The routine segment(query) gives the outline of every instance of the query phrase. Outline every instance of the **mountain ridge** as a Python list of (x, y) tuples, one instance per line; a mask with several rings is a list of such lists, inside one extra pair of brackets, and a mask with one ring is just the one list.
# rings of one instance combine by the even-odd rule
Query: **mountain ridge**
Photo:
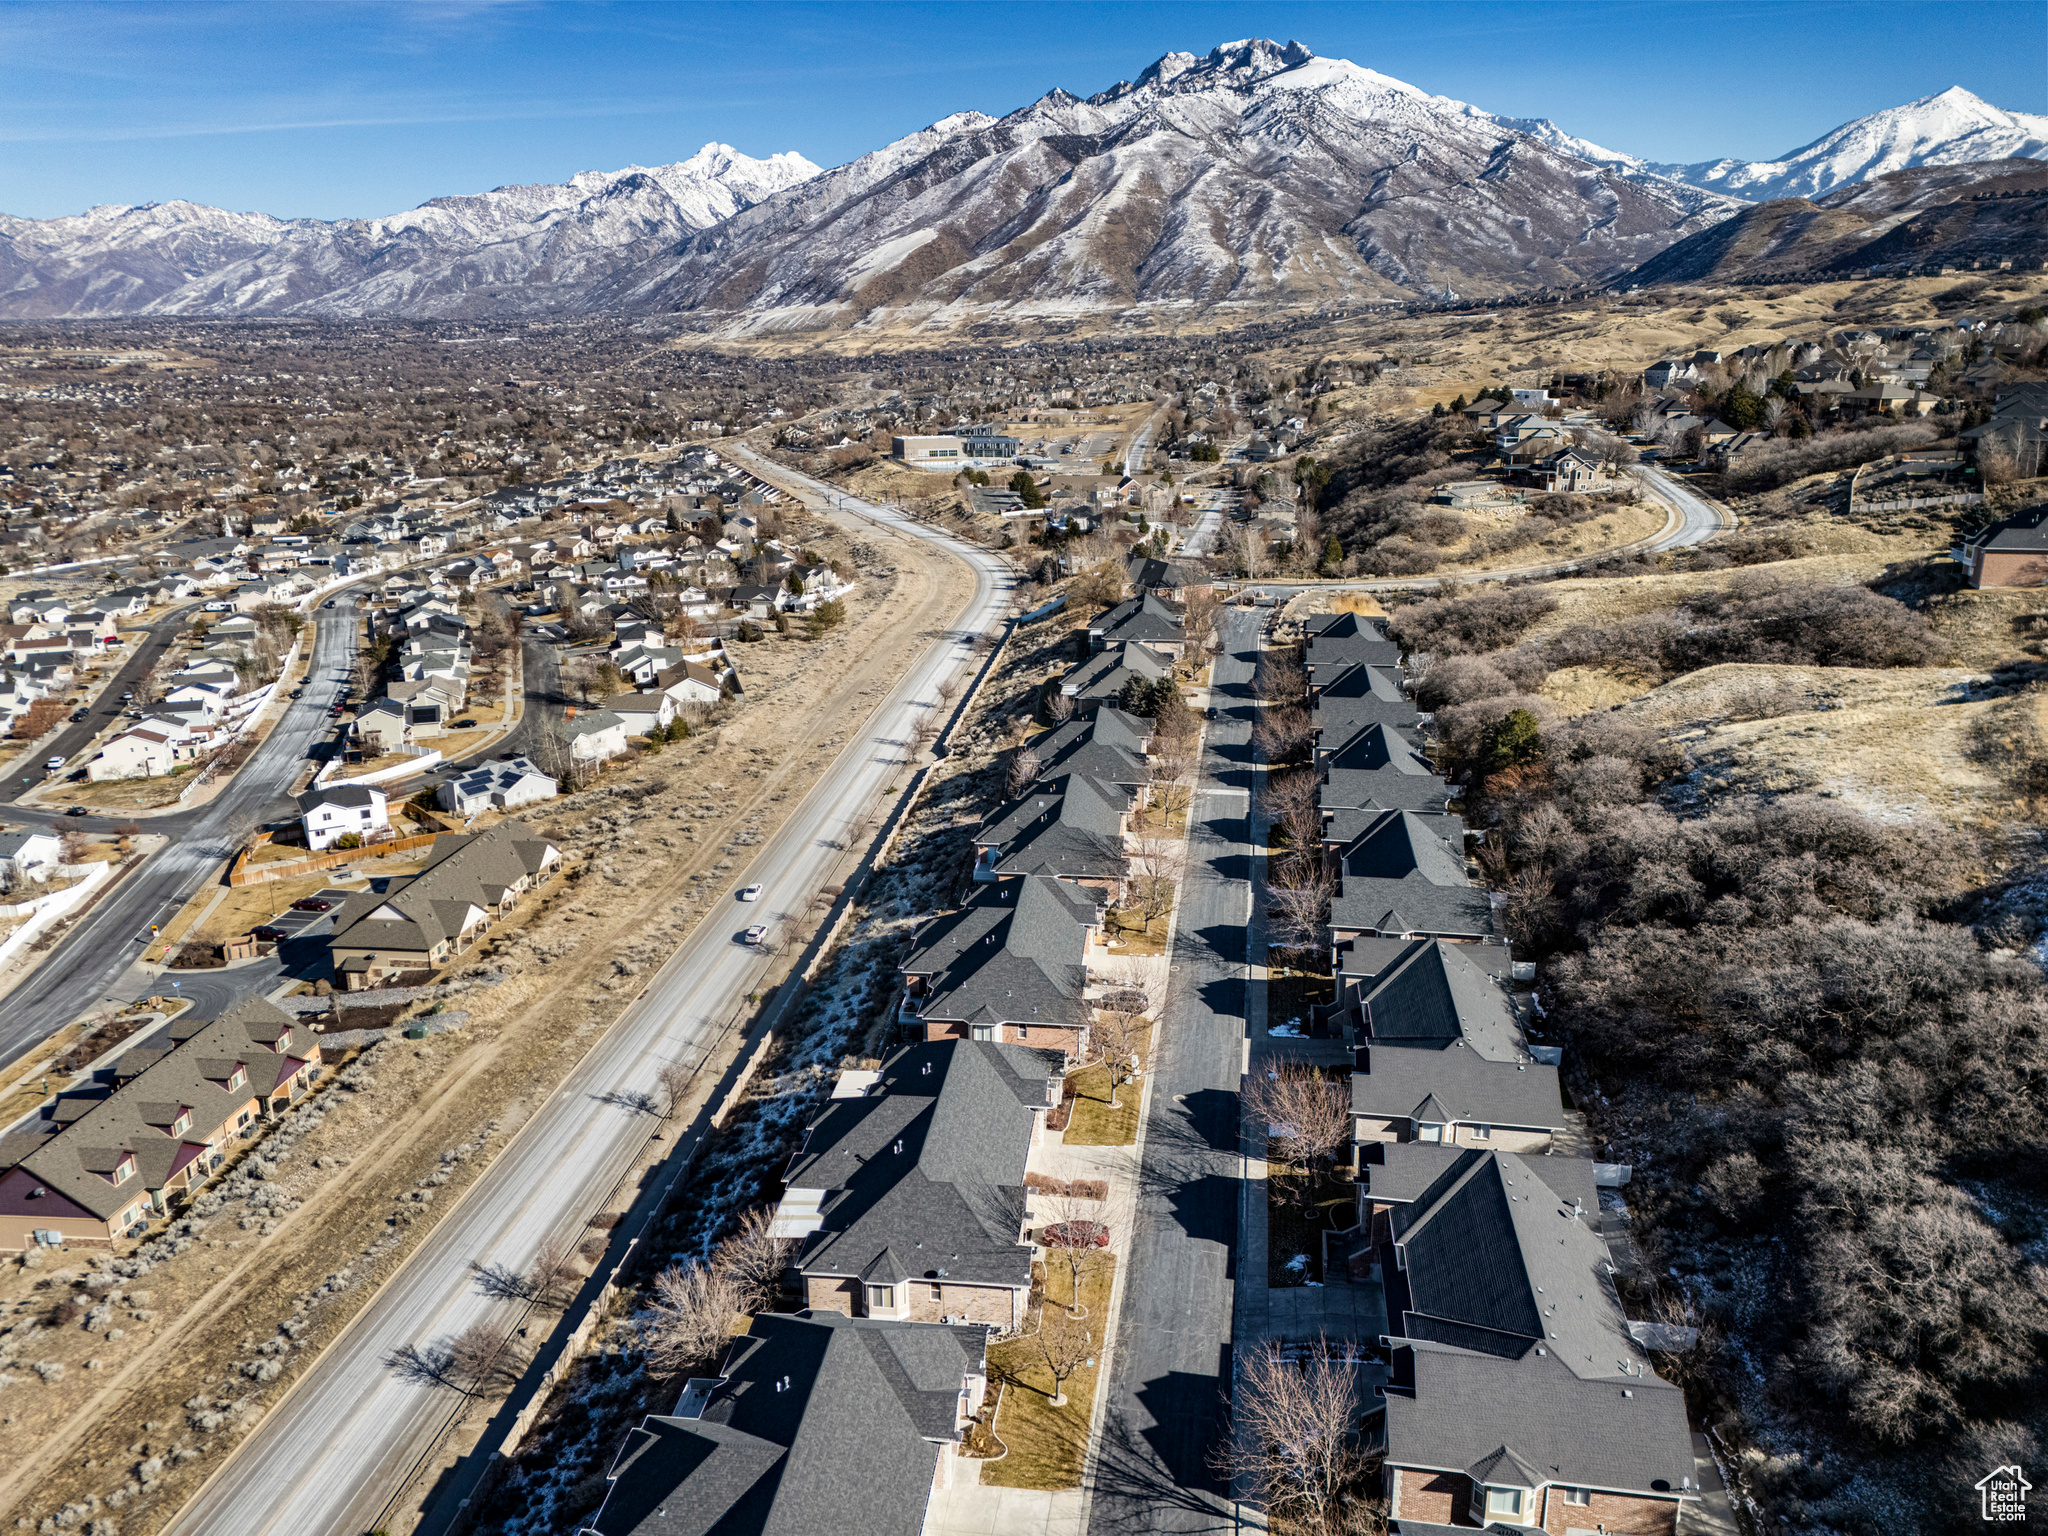
[(54, 220), (0, 219), (0, 319), (135, 314), (468, 317), (610, 311), (725, 314), (750, 327), (810, 329), (895, 322), (942, 325), (990, 312), (1052, 317), (1138, 306), (1289, 305), (1496, 295), (1614, 280), (1788, 185), (1820, 196), (1876, 167), (1936, 164), (1977, 149), (2048, 158), (2048, 118), (1996, 109), (1958, 87), (1851, 122), (1774, 162), (1653, 163), (1574, 136), (1549, 119), (1506, 117), (1291, 42), (1246, 37), (1202, 54), (1167, 52), (1138, 75), (1084, 98), (1058, 88), (1001, 117), (961, 110), (828, 171), (790, 150), (758, 161), (716, 142), (673, 165), (581, 172), (559, 184), (516, 184), (439, 198), (375, 219), (287, 220), (184, 202), (100, 206)]

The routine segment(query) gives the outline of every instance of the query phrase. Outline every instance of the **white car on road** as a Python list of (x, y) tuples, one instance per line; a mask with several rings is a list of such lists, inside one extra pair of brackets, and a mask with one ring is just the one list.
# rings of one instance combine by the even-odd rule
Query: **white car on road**
[(737, 894), (737, 899), (742, 902), (754, 902), (760, 900), (764, 887), (760, 884), (754, 884), (740, 890)]
[(767, 924), (756, 924), (749, 927), (744, 933), (743, 942), (751, 946), (758, 945), (767, 937), (769, 929)]

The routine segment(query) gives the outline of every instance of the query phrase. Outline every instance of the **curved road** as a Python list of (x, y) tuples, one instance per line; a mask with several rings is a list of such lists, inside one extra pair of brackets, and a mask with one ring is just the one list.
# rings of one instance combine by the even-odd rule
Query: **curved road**
[[(1700, 544), (1736, 526), (1733, 515), (1711, 504), (1661, 470), (1643, 465), (1638, 472), (1649, 494), (1668, 508), (1666, 526), (1652, 537), (1600, 553), (1604, 557), (1617, 554), (1656, 553)], [(1289, 595), (1308, 590), (1386, 592), (1434, 590), (1447, 582), (1492, 581), (1520, 577), (1569, 575), (1583, 568), (1584, 559), (1438, 577), (1408, 577), (1308, 583), (1273, 579), (1245, 580), (1244, 588)]]
[(446, 1422), (450, 1401), (434, 1388), (399, 1379), (384, 1362), (404, 1346), (428, 1346), (482, 1320), (506, 1327), (522, 1307), (479, 1290), (473, 1265), (499, 1265), (524, 1273), (544, 1239), (573, 1240), (631, 1164), (648, 1134), (648, 1123), (631, 1103), (657, 1091), (657, 1072), (666, 1062), (695, 1062), (763, 977), (770, 962), (733, 939), (746, 922), (794, 920), (836, 867), (845, 830), (903, 773), (898, 744), (938, 706), (937, 686), (975, 665), (969, 642), (1007, 613), (1014, 577), (1007, 562), (897, 512), (862, 502), (725, 445), (787, 488), (946, 549), (974, 568), (976, 589), (950, 633), (924, 653), (746, 869), (732, 873), (731, 890), (757, 880), (766, 887), (759, 906), (728, 905), (707, 918), (389, 1282), (178, 1516), (169, 1536), (358, 1536), (379, 1515), (391, 1491)]
[[(357, 621), (352, 602), (343, 596), (332, 610), (318, 609), (317, 634), (304, 697), (289, 706), (250, 759), (209, 803), (190, 811), (136, 820), (147, 832), (168, 834), (173, 841), (114, 883), (0, 1007), (0, 1063), (11, 1062), (78, 1015), (99, 1003), (138, 956), (151, 924), (176, 911), (200, 887), (207, 873), (233, 853), (255, 827), (277, 814), (276, 802), (292, 783), (313, 747), (332, 728), (327, 709), (349, 674), (356, 647)], [(11, 807), (8, 816), (67, 826), (58, 810)], [(97, 817), (83, 823), (97, 831), (126, 818)]]

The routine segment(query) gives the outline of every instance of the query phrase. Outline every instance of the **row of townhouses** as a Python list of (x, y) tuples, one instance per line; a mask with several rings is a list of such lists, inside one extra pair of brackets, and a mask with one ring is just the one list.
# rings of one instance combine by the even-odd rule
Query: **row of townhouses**
[(1337, 997), (1316, 1019), (1316, 1033), (1349, 1038), (1357, 1210), (1344, 1258), (1353, 1277), (1382, 1282), (1389, 1330), (1379, 1343), (1388, 1378), (1367, 1426), (1382, 1441), (1391, 1530), (1409, 1536), (1480, 1527), (1674, 1533), (1682, 1506), (1698, 1494), (1683, 1392), (1655, 1374), (1615, 1287), (1616, 1261), (1602, 1232), (1601, 1191), (1624, 1173), (1573, 1154), (1554, 1049), (1527, 1043), (1513, 962), (1487, 891), (1470, 877), (1463, 823), (1445, 809), (1452, 792), (1420, 752), (1421, 718), (1403, 690), (1399, 648), (1354, 614), (1312, 617), (1306, 653), (1326, 863), (1337, 881), (1329, 925)]

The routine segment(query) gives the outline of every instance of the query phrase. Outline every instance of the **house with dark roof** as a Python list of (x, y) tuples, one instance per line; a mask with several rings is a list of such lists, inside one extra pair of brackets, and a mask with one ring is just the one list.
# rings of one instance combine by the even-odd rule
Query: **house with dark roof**
[(1438, 1044), (1376, 1042), (1356, 1047), (1351, 1099), (1354, 1144), (1415, 1141), (1537, 1152), (1550, 1148), (1567, 1127), (1556, 1066), (1525, 1054), (1515, 1061), (1490, 1058), (1461, 1036)]
[(1037, 874), (987, 884), (966, 907), (933, 919), (919, 933), (901, 967), (905, 982), (899, 1018), (920, 1026), (926, 1040), (965, 1039), (1016, 1043), (1063, 1051), (1074, 1061), (1088, 1054), (1094, 1005), (1090, 997), (1088, 959), (1095, 951), (1103, 915), (1100, 894), (1090, 886)]
[(1092, 651), (1114, 651), (1126, 645), (1140, 645), (1166, 658), (1179, 658), (1185, 643), (1185, 633), (1179, 611), (1160, 597), (1148, 592), (1141, 596), (1126, 600), (1096, 616), (1087, 626), (1088, 643)]
[(592, 1536), (919, 1536), (932, 1490), (950, 1484), (967, 1424), (986, 1396), (986, 1327), (939, 1327), (821, 1312), (754, 1317), (746, 1334), (735, 1340), (718, 1377), (690, 1380), (674, 1414), (647, 1417), (631, 1432), (610, 1469), (606, 1499), (582, 1531)]
[(322, 1052), (309, 1024), (297, 1022), (261, 998), (246, 998), (206, 1021), (181, 1017), (144, 1043), (130, 1048), (89, 1084), (60, 1094), (23, 1128), (0, 1139), (0, 1252), (64, 1243), (110, 1248), (118, 1238), (138, 1236), (179, 1197), (202, 1184), (221, 1167), (236, 1140), (304, 1095), (318, 1071)]
[(1173, 677), (1173, 660), (1145, 645), (1126, 645), (1106, 650), (1089, 657), (1060, 679), (1060, 695), (1074, 701), (1079, 710), (1090, 711), (1115, 704), (1132, 684), (1153, 685)]
[(2042, 504), (1970, 533), (1952, 551), (1952, 557), (1965, 567), (1972, 588), (2048, 586), (2048, 504)]
[(809, 1309), (853, 1316), (927, 1322), (982, 1322), (1007, 1331), (1021, 1327), (1028, 1303), (1034, 1249), (1028, 1239), (1029, 1205), (1024, 1186), (1032, 1151), (1043, 1139), (1045, 1114), (1059, 1101), (1066, 1056), (1058, 1050), (967, 1039), (912, 1044), (889, 1058), (877, 1073), (846, 1075), (786, 1171), (772, 1230), (800, 1243), (791, 1264)]
[(1397, 668), (1401, 660), (1401, 646), (1387, 639), (1382, 628), (1374, 622), (1351, 613), (1314, 614), (1305, 619), (1308, 635), (1303, 667), (1312, 691), (1354, 666)]
[(1462, 823), (1452, 817), (1419, 815), (1408, 810), (1392, 809), (1378, 813), (1358, 835), (1339, 849), (1332, 860), (1339, 886), (1332, 899), (1330, 924), (1333, 946), (1363, 935), (1386, 937), (1438, 937), (1465, 940), (1488, 939), (1498, 931), (1489, 892), (1472, 884), (1466, 870)]
[(1379, 1268), (1387, 1299), (1389, 1378), (1383, 1393), (1384, 1472), (1393, 1528), (1408, 1533), (1474, 1526), (1676, 1533), (1682, 1505), (1698, 1496), (1684, 1393), (1652, 1372), (1614, 1290), (1607, 1246), (1595, 1229), (1591, 1165), (1580, 1159), (1423, 1147), (1389, 1149), (1379, 1192)]
[(475, 946), (485, 932), (561, 865), (560, 850), (517, 821), (508, 821), (476, 834), (441, 834), (435, 841), (426, 866), (418, 875), (392, 883), (385, 892), (367, 891), (346, 899), (334, 913), (328, 949), (336, 981), (350, 990), (370, 989), (436, 970)]
[[(1365, 726), (1329, 753), (1318, 753), (1317, 770), (1323, 782), (1318, 797), (1328, 827), (1338, 811), (1386, 811), (1444, 812), (1454, 792), (1448, 782), (1438, 776), (1432, 763), (1395, 727), (1382, 721)], [(1342, 835), (1342, 830), (1325, 834), (1326, 843)]]

